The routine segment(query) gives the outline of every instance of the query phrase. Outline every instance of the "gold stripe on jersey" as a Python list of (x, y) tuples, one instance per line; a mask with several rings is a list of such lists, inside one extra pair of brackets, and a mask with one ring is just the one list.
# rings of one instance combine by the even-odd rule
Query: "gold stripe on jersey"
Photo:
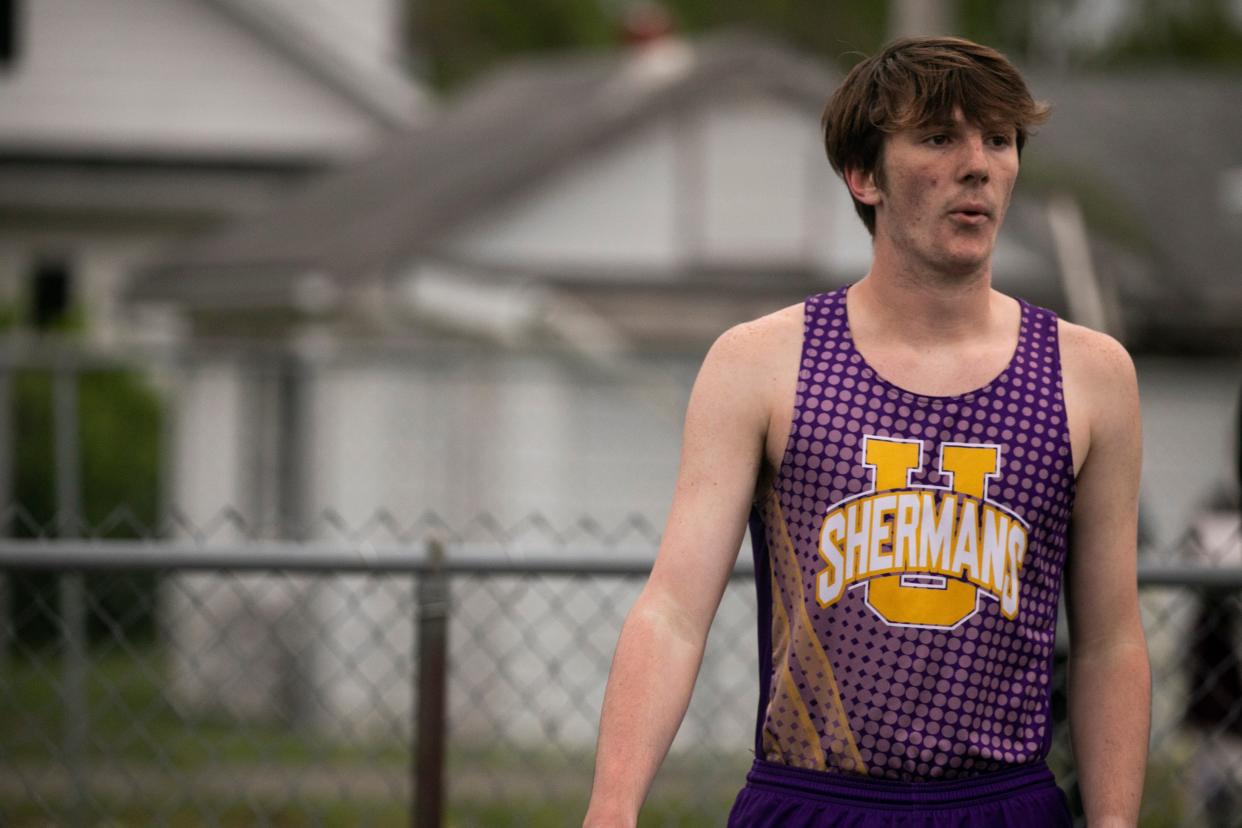
[[(781, 616), (786, 611), (782, 595), (786, 596), (794, 614), (786, 621), (789, 631), (789, 647), (807, 682), (806, 690), (818, 703), (826, 753), (821, 750), (822, 762), (818, 769), (834, 768), (863, 775), (867, 772), (848, 722), (833, 670), (807, 612), (802, 583), (802, 574), (777, 495), (771, 491), (764, 505), (764, 523), (773, 529), (774, 541), (771, 551), (773, 579), (773, 605), (781, 604)], [(783, 664), (788, 665), (788, 657), (782, 659)]]
[[(788, 765), (821, 769), (825, 767), (825, 758), (818, 734), (793, 679), (789, 661), (790, 632), (788, 618), (782, 601), (776, 599), (773, 603), (773, 660), (780, 665), (767, 713), (763, 737), (763, 747), (766, 759)], [(773, 572), (773, 594), (778, 596), (775, 576)]]

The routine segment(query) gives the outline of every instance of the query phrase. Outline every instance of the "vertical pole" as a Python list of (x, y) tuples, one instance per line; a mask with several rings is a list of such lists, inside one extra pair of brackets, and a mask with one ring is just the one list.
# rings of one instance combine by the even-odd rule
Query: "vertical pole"
[(430, 568), (419, 580), (417, 591), (418, 621), (418, 684), (415, 704), (416, 742), (414, 746), (415, 765), (413, 827), (418, 828), (439, 828), (443, 823), (443, 790), (446, 737), (447, 666), (449, 599), (447, 576), (443, 570), (445, 551), (442, 541), (431, 539), (427, 547)]
[[(312, 490), (305, 477), (310, 466), (307, 457), (307, 370), (295, 342), (275, 356), (275, 373), (273, 377), (272, 448), (274, 462), (273, 499), (278, 537), (305, 544), (309, 539), (310, 525), (305, 493)], [(316, 709), (315, 695), (319, 692), (315, 685), (315, 646), (310, 642), (320, 640), (332, 632), (317, 625), (323, 578), (297, 576), (288, 585), (295, 593), (301, 623), (289, 629), (290, 637), (282, 636), (282, 645), (288, 648), (287, 671), (282, 683), (283, 700), (291, 724), (296, 727), (308, 726)]]
[(309, 410), (309, 368), (303, 356), (293, 347), (279, 358), (275, 380), (276, 390), (275, 408), (276, 430), (274, 437), (276, 444), (275, 460), (276, 482), (275, 502), (281, 538), (302, 541), (307, 540), (310, 532), (310, 518), (307, 495), (313, 489), (306, 477), (312, 466), (308, 456), (310, 445), (308, 430)]
[[(80, 571), (63, 574), (60, 583), (60, 610), (62, 621), (63, 660), (62, 664), (63, 720), (63, 741), (64, 757), (71, 787), (70, 824), (77, 826), (87, 825), (86, 756), (88, 729), (86, 691), (86, 622), (84, 576)], [(56, 468), (56, 490), (59, 519), (58, 536), (63, 539), (77, 535), (82, 512), (81, 505), (77, 366), (66, 358), (57, 363), (53, 382), (54, 456)]]
[[(14, 371), (8, 363), (0, 364), (0, 537), (9, 537), (11, 514), (13, 508), (12, 439), (13, 410), (12, 379)], [(9, 649), (12, 644), (13, 633), (9, 579), (0, 571), (0, 674), (6, 674)]]

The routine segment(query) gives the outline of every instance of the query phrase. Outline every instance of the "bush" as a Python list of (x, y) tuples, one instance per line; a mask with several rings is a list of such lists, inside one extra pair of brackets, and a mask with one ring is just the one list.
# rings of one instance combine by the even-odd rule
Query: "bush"
[[(163, 415), (160, 398), (139, 373), (125, 370), (91, 371), (77, 374), (78, 404), (77, 408), (82, 535), (107, 538), (136, 538), (155, 535), (158, 515), (159, 454)], [(15, 372), (12, 389), (13, 456), (12, 497), (24, 514), (9, 525), (10, 535), (21, 538), (58, 536), (54, 434), (54, 376), (47, 369), (26, 369)], [(88, 628), (92, 640), (113, 637), (116, 624), (127, 636), (150, 637), (155, 593), (155, 576), (147, 574), (87, 576)], [(41, 573), (21, 580), (21, 589), (11, 588), (10, 603), (17, 640), (28, 647), (50, 643), (58, 637), (58, 575)]]

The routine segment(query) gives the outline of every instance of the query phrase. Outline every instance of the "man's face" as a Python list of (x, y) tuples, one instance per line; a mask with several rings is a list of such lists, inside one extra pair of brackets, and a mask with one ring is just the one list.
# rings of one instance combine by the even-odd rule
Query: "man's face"
[(950, 121), (902, 130), (886, 137), (880, 160), (881, 174), (875, 177), (876, 237), (877, 254), (893, 255), (906, 266), (959, 277), (975, 274), (989, 265), (997, 234), (1007, 209), (1019, 169), (1015, 128), (1009, 124), (977, 124), (966, 121), (960, 111), (955, 111)]

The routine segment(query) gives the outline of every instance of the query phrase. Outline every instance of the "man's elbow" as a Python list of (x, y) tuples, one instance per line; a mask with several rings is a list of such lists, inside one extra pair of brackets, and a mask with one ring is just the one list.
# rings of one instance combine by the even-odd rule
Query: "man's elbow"
[(700, 649), (705, 645), (710, 622), (701, 620), (694, 611), (676, 598), (653, 588), (647, 588), (633, 606), (625, 623), (627, 629), (631, 628), (644, 639), (655, 638), (668, 642), (675, 641)]

